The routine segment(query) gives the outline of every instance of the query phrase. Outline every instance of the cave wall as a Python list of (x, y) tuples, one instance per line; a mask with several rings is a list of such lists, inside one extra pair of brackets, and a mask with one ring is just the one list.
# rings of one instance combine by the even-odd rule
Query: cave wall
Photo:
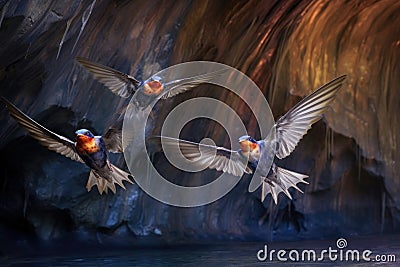
[[(365, 234), (397, 231), (399, 218), (398, 142), (399, 122), (397, 115), (399, 108), (399, 31), (400, 5), (395, 1), (233, 1), (225, 3), (217, 1), (5, 1), (1, 2), (0, 53), (0, 93), (48, 128), (72, 139), (75, 129), (86, 127), (101, 135), (110, 125), (119, 124), (128, 101), (112, 94), (73, 61), (77, 55), (118, 69), (143, 79), (170, 65), (193, 60), (212, 60), (235, 67), (250, 76), (265, 94), (276, 119), (303, 97), (334, 77), (345, 73), (349, 76), (323, 121), (317, 123), (299, 145), (291, 157), (282, 162), (282, 166), (310, 175), (309, 186), (303, 187), (305, 194), (295, 193), (293, 201), (282, 198), (278, 206), (274, 206), (270, 200), (260, 203), (259, 192), (247, 193), (250, 177), (244, 177), (228, 195), (214, 203), (196, 208), (179, 208), (165, 205), (153, 199), (134, 185), (114, 195), (99, 196), (95, 190), (87, 193), (84, 187), (88, 174), (88, 168), (45, 149), (18, 127), (2, 106), (0, 110), (1, 188), (0, 204), (1, 232), (11, 240), (28, 239), (49, 241), (68, 238), (97, 243), (177, 242), (199, 240), (274, 240), (327, 237), (342, 234)], [(157, 105), (156, 118), (162, 121), (172, 107), (191, 97), (210, 96), (222, 100), (236, 110), (252, 135), (259, 137), (257, 123), (245, 103), (239, 98), (223, 90), (203, 89), (180, 95)], [(196, 138), (208, 135), (224, 146), (229, 141), (214, 124), (204, 124), (200, 132), (197, 124), (190, 124), (186, 130)], [(177, 181), (190, 179), (193, 183), (218, 176), (215, 171), (197, 174), (174, 174)], [(174, 172), (161, 157), (156, 159), (158, 167)], [(123, 156), (111, 156), (116, 165), (124, 166)]]

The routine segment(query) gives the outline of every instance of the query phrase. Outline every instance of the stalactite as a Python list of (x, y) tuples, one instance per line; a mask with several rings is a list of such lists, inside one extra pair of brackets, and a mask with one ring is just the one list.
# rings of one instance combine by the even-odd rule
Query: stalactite
[(81, 21), (81, 27), (75, 42), (71, 51), (71, 55), (73, 53), (78, 42), (81, 36), (92, 13), (94, 6), (96, 2), (96, 0), (93, 0), (91, 4), (87, 7), (82, 16)]
[(325, 145), (326, 155), (326, 159), (328, 160), (330, 159), (332, 154), (331, 150), (332, 148), (330, 140), (331, 134), (331, 129), (327, 126), (326, 125), (325, 140)]
[(381, 234), (384, 231), (385, 223), (386, 204), (386, 192), (384, 189), (382, 192), (381, 208), (381, 212), (380, 229)]
[[(244, 240), (255, 238), (272, 240), (291, 239), (335, 235), (337, 227), (349, 234), (363, 234), (368, 230), (357, 228), (362, 220), (372, 221), (371, 228), (389, 232), (398, 228), (400, 199), (398, 137), (400, 125), (397, 116), (400, 101), (397, 90), (399, 83), (399, 30), (398, 25), (400, 5), (397, 1), (257, 1), (237, 2), (201, 1), (116, 1), (95, 0), (90, 2), (74, 1), (58, 1), (51, 5), (38, 1), (9, 1), (3, 6), (0, 36), (5, 42), (0, 48), (0, 86), (3, 95), (27, 113), (53, 129), (73, 133), (77, 126), (90, 128), (100, 133), (112, 123), (121, 124), (124, 108), (129, 101), (113, 94), (75, 63), (76, 54), (143, 79), (157, 71), (177, 63), (195, 60), (209, 60), (224, 63), (245, 72), (258, 86), (268, 100), (276, 119), (317, 88), (340, 74), (348, 74), (348, 78), (322, 121), (318, 122), (299, 143), (293, 154), (280, 162), (284, 167), (309, 175), (310, 185), (304, 185), (305, 195), (298, 193), (290, 204), (282, 195), (278, 207), (269, 198), (261, 204), (257, 193), (247, 193), (249, 176), (245, 176), (230, 193), (216, 202), (197, 209), (182, 209), (169, 206), (152, 199), (136, 185), (128, 185), (126, 191), (101, 197), (95, 192), (87, 193), (84, 185), (87, 174), (82, 168), (66, 161), (56, 165), (59, 155), (48, 152), (30, 137), (19, 138), (23, 132), (1, 105), (0, 110), (0, 140), (1, 168), (5, 170), (0, 209), (0, 220), (4, 207), (10, 208), (10, 222), (20, 222), (19, 216), (24, 208), (25, 194), (37, 189), (44, 193), (40, 195), (30, 194), (24, 223), (39, 225), (49, 223), (45, 218), (30, 216), (30, 208), (38, 214), (47, 212), (44, 205), (51, 205), (54, 210), (67, 210), (71, 215), (74, 231), (98, 238), (99, 242), (106, 242), (104, 236), (111, 239), (130, 239), (121, 233), (124, 227), (135, 235), (145, 235), (157, 228), (162, 229), (161, 239), (167, 242), (208, 238), (229, 239), (233, 233)], [(242, 117), (249, 133), (259, 135), (257, 122), (247, 105), (237, 97), (216, 86), (204, 87), (161, 102), (154, 111), (154, 129), (160, 129), (163, 119), (174, 106), (192, 97), (207, 96), (226, 102)], [(193, 185), (218, 177), (218, 172), (206, 172), (194, 175), (176, 171), (160, 157), (154, 157), (157, 168), (171, 175), (171, 182)], [(188, 136), (201, 140), (206, 133), (216, 138), (221, 146), (229, 144), (228, 136), (213, 124), (193, 124), (187, 128)], [(288, 226), (295, 219), (294, 212), (301, 213), (308, 230), (298, 230), (299, 236), (293, 235)], [(382, 181), (384, 196), (373, 195), (370, 190)], [(51, 238), (52, 233), (34, 230), (38, 238)], [(254, 99), (253, 108), (260, 107), (261, 99)], [(56, 123), (50, 111), (61, 115)], [(253, 92), (243, 87), (244, 94), (251, 97)], [(42, 181), (34, 185), (23, 186), (28, 181)], [(229, 213), (224, 209), (239, 210), (240, 214)], [(54, 191), (56, 181), (63, 190)], [(21, 170), (14, 176), (9, 171), (15, 169)], [(31, 14), (35, 17), (33, 25), (28, 19)], [(27, 144), (32, 144), (27, 154), (25, 149)], [(124, 163), (122, 155), (115, 162)]]
[(0, 28), (1, 28), (4, 17), (8, 9), (8, 7), (11, 1), (7, 1), (4, 5), (1, 10), (0, 21)]
[(67, 36), (69, 29), (74, 18), (73, 16), (72, 18), (68, 19), (66, 23), (66, 27), (63, 35), (59, 44), (59, 46), (57, 54), (56, 59), (58, 59), (63, 45)]
[(361, 179), (361, 175), (362, 161), (362, 157), (361, 152), (359, 146), (356, 146), (355, 150), (356, 152), (356, 156), (357, 172), (357, 180), (360, 181)]

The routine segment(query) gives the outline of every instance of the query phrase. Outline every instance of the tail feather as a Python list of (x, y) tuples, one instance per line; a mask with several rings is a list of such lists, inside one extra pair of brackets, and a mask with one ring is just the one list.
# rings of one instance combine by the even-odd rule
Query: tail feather
[(98, 179), (98, 190), (101, 196), (104, 191), (107, 195), (108, 193), (108, 186), (107, 188), (108, 181), (105, 179), (100, 177), (96, 179)]
[(130, 174), (122, 170), (114, 165), (112, 165), (112, 167), (114, 172), (113, 179), (114, 177), (114, 182), (121, 186), (121, 187), (125, 189), (125, 187), (122, 182), (125, 181), (130, 182), (128, 183), (134, 184), (134, 183), (129, 177), (129, 176), (133, 177)]
[(263, 202), (268, 194), (271, 193), (273, 200), (276, 205), (278, 201), (278, 196), (281, 191), (290, 199), (293, 199), (288, 190), (291, 187), (293, 187), (300, 192), (303, 193), (303, 191), (296, 184), (301, 183), (309, 184), (304, 179), (309, 177), (306, 175), (302, 174), (291, 171), (278, 167), (274, 164), (272, 167), (272, 174), (263, 180), (262, 186), (262, 190), (261, 201)]
[(107, 187), (111, 189), (111, 190), (115, 195), (116, 191), (116, 188), (114, 182), (108, 182), (107, 180), (106, 185)]
[[(87, 191), (89, 192), (94, 185), (98, 184), (97, 178), (98, 179), (94, 173), (93, 169), (92, 171), (91, 169), (89, 176), (86, 187)], [(99, 193), (102, 194), (102, 190), (100, 193), (100, 187), (98, 187), (99, 189)]]
[(108, 191), (107, 184), (108, 183), (106, 179), (102, 178), (95, 173), (95, 171), (91, 170), (86, 187), (87, 191), (89, 192), (94, 185), (96, 185), (99, 193), (102, 195), (104, 191), (107, 195)]
[(116, 189), (115, 184), (117, 184), (124, 189), (126, 189), (122, 181), (126, 181), (132, 184), (133, 184), (133, 181), (129, 179), (130, 174), (120, 169), (114, 165), (111, 164), (112, 172), (110, 172), (109, 178), (112, 180), (110, 181), (96, 174), (94, 170), (91, 170), (86, 187), (87, 191), (89, 192), (94, 185), (97, 185), (98, 190), (101, 196), (104, 193), (108, 194), (108, 189), (110, 189), (114, 194), (116, 193)]

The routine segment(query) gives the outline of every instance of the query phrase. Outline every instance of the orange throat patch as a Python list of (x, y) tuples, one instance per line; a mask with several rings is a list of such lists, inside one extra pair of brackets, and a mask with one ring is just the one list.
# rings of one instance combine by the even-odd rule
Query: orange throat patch
[(163, 85), (158, 81), (151, 81), (144, 84), (144, 93), (148, 95), (159, 95), (163, 89)]
[(95, 139), (88, 136), (79, 134), (76, 138), (77, 139), (76, 146), (77, 150), (81, 153), (87, 153), (89, 154), (97, 152), (101, 149), (96, 145), (95, 140)]

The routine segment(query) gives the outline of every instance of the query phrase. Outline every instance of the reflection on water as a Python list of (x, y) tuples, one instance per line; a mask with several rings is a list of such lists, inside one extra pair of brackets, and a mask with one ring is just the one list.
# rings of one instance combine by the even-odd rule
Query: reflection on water
[[(265, 243), (230, 243), (174, 246), (163, 248), (154, 248), (140, 249), (136, 248), (119, 250), (105, 250), (87, 253), (81, 252), (69, 255), (40, 257), (12, 257), (3, 259), (0, 266), (24, 265), (29, 266), (178, 266), (183, 265), (188, 266), (203, 265), (212, 266), (254, 266), (267, 265), (271, 266), (281, 263), (288, 265), (305, 266), (314, 265), (335, 265), (342, 264), (362, 266), (380, 265), (391, 266), (397, 266), (395, 260), (400, 261), (400, 236), (371, 237), (340, 239), (344, 242), (339, 245), (338, 240), (309, 241), (278, 243), (269, 244)], [(316, 252), (316, 260), (306, 261), (292, 261), (289, 255), (296, 257), (295, 251), (299, 252), (300, 258), (304, 250)], [(272, 252), (273, 262), (268, 259), (262, 262), (258, 260), (257, 254), (266, 244), (269, 256)], [(352, 260), (351, 255), (346, 262), (346, 251), (360, 251), (360, 261)], [(287, 259), (286, 263), (278, 260), (277, 255), (279, 250), (287, 251), (282, 257)], [(361, 254), (370, 249), (369, 262), (363, 260)], [(331, 258), (326, 252), (319, 262), (318, 259), (324, 249), (332, 251)], [(391, 262), (376, 262), (376, 255)], [(340, 260), (340, 251), (344, 252), (342, 260)]]

